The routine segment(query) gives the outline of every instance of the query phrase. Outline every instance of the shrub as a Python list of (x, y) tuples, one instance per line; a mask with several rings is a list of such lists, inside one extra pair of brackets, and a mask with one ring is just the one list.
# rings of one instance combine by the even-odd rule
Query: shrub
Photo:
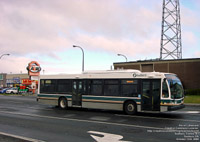
[(185, 93), (186, 97), (188, 95), (200, 95), (200, 89), (187, 89), (186, 91), (185, 89)]

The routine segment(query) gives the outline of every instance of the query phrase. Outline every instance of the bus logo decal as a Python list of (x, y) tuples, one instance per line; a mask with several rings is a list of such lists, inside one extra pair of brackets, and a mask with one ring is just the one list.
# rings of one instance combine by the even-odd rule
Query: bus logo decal
[(134, 79), (136, 77), (146, 77), (148, 75), (144, 74), (140, 74), (134, 73), (133, 74)]

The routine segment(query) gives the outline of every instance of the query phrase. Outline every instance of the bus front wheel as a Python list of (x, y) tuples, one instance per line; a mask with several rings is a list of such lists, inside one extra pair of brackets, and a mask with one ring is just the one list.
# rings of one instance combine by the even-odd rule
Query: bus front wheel
[(59, 99), (59, 107), (62, 109), (67, 109), (67, 102), (66, 98), (63, 97)]
[(137, 107), (135, 102), (131, 101), (127, 101), (126, 103), (125, 101), (124, 108), (124, 112), (127, 114), (131, 115), (136, 114), (137, 110)]

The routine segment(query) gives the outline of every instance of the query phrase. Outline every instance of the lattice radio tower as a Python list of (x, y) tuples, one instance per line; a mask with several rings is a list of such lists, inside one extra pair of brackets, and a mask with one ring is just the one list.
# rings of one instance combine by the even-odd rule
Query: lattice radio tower
[(182, 51), (181, 34), (181, 30), (180, 13), (180, 9), (179, 0), (163, 0), (163, 4), (162, 23), (161, 40), (160, 55), (160, 59), (167, 59), (171, 58), (176, 59), (182, 59)]

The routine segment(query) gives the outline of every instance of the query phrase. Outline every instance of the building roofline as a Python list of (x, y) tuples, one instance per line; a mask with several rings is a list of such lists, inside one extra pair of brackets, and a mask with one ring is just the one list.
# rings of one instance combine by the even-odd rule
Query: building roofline
[(200, 58), (191, 58), (179, 59), (175, 59), (161, 60), (158, 58), (156, 59), (145, 60), (141, 60), (126, 62), (115, 62), (112, 64), (122, 64), (137, 63), (147, 63), (148, 61), (148, 63), (163, 62), (173, 62), (188, 61), (200, 61)]

